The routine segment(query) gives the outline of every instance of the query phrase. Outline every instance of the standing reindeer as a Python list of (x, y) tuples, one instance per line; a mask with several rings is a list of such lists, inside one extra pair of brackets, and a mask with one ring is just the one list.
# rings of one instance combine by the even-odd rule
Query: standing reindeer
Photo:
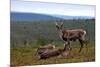
[(60, 38), (65, 42), (64, 46), (64, 50), (68, 50), (67, 49), (71, 50), (70, 43), (71, 41), (75, 41), (78, 40), (79, 41), (81, 46), (79, 51), (80, 53), (83, 47), (86, 33), (86, 31), (82, 29), (63, 29), (63, 21), (59, 26), (57, 22), (55, 22), (57, 30), (58, 30)]

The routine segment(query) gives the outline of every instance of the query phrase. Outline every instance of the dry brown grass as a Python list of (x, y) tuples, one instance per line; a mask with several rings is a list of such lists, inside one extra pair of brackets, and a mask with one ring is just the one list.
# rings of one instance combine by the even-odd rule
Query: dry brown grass
[(28, 65), (34, 65), (49, 64), (56, 64), (60, 63), (58, 64), (63, 63), (69, 63), (84, 62), (88, 62), (95, 61), (95, 47), (93, 46), (88, 46), (88, 49), (84, 47), (81, 53), (78, 53), (79, 49), (80, 48), (73, 48), (69, 55), (66, 57), (53, 57), (46, 59), (38, 59), (37, 56), (34, 55), (36, 51), (36, 48), (28, 48), (30, 47), (24, 48), (12, 48), (11, 51), (11, 65), (17, 66)]

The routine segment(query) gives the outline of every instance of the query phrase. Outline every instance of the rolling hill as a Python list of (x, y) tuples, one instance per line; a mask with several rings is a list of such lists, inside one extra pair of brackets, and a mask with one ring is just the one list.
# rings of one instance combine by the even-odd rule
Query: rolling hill
[(93, 19), (95, 17), (85, 16), (72, 16), (60, 15), (56, 15), (46, 14), (32, 13), (27, 13), (15, 12), (11, 12), (10, 16), (11, 18), (11, 20), (16, 21), (32, 21), (45, 20), (55, 20), (64, 19), (62, 20), (71, 19)]

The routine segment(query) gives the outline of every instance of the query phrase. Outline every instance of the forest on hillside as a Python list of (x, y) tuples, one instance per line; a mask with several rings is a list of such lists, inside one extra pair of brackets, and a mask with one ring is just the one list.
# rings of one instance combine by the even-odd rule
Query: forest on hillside
[[(27, 45), (30, 46), (37, 44), (38, 41), (41, 40), (45, 40), (46, 43), (47, 41), (47, 43), (51, 41), (58, 42), (62, 42), (62, 41), (59, 37), (56, 27), (54, 22), (55, 22), (54, 20), (51, 20), (47, 21), (11, 21), (11, 47), (23, 47)], [(71, 20), (63, 20), (64, 24), (64, 29), (83, 29), (87, 31), (86, 39), (89, 41), (93, 42), (94, 44), (95, 36), (95, 19), (75, 19)], [(57, 22), (60, 24), (61, 21)]]

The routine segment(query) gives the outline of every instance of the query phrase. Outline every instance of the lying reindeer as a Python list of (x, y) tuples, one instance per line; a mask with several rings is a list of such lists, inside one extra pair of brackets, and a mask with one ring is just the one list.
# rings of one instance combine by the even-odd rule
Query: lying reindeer
[(40, 59), (46, 59), (52, 57), (61, 55), (64, 51), (63, 49), (55, 49), (51, 50), (47, 50), (38, 56), (40, 56)]
[(66, 29), (62, 29), (63, 25), (63, 23), (60, 24), (62, 25), (58, 25), (57, 22), (55, 22), (57, 30), (58, 30), (60, 38), (65, 42), (64, 46), (64, 50), (69, 49), (71, 49), (70, 44), (71, 41), (75, 41), (78, 40), (79, 41), (81, 46), (79, 51), (80, 53), (83, 47), (86, 33), (86, 31), (82, 29), (70, 29), (72, 30)]
[(41, 46), (39, 47), (36, 52), (36, 55), (39, 55), (43, 53), (48, 50), (54, 49), (55, 47), (55, 46), (51, 44), (47, 44), (49, 45)]
[(39, 57), (39, 59), (45, 59), (56, 56), (60, 56), (60, 55), (64, 57), (68, 55), (68, 53), (63, 53), (65, 52), (64, 48), (62, 49), (55, 49), (55, 46), (52, 45), (52, 49), (50, 48), (46, 48), (50, 45), (45, 45), (47, 46), (43, 46), (37, 49), (37, 52), (36, 52)]

